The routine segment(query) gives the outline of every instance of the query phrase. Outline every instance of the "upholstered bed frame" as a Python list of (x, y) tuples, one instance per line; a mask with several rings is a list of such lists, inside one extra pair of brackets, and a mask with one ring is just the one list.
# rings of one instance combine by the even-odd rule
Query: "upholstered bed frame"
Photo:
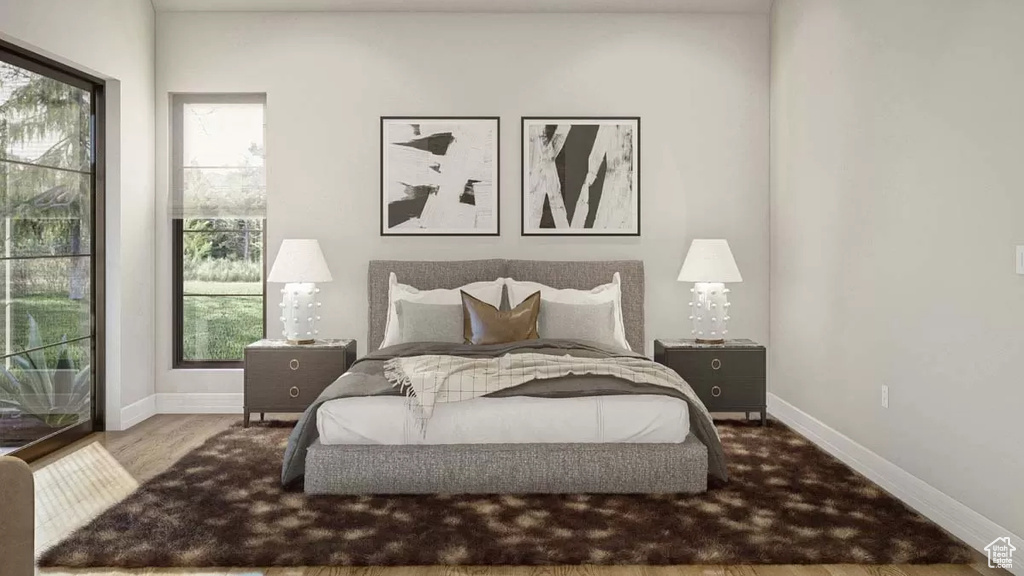
[(399, 282), (421, 289), (452, 289), (474, 282), (508, 278), (524, 281), (533, 281), (557, 288), (589, 289), (611, 282), (615, 272), (620, 272), (624, 326), (627, 340), (635, 351), (643, 353), (645, 340), (644, 325), (644, 262), (635, 260), (613, 261), (549, 261), (492, 259), (464, 261), (370, 261), (368, 271), (368, 349), (376, 350), (383, 341), (388, 312), (389, 275), (394, 271)]
[[(309, 449), (306, 460), (305, 492), (323, 494), (411, 493), (630, 493), (705, 492), (708, 472), (707, 448), (691, 434), (682, 444), (511, 444), (413, 445), (321, 445), (318, 440)], [(615, 271), (620, 273), (623, 319), (627, 340), (635, 351), (644, 351), (644, 273), (642, 261), (543, 261), (494, 259), (490, 260), (417, 262), (411, 261), (370, 261), (368, 272), (368, 348), (377, 349), (383, 340), (388, 310), (388, 277), (393, 271), (400, 282), (422, 289), (453, 288), (476, 281), (489, 281), (502, 277), (538, 282), (558, 288), (588, 289), (610, 282)]]

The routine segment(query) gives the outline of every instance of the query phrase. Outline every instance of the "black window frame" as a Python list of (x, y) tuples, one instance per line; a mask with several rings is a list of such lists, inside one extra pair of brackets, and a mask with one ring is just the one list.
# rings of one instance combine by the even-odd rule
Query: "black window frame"
[[(185, 338), (184, 319), (184, 233), (184, 218), (173, 217), (172, 222), (172, 350), (172, 369), (238, 369), (244, 367), (244, 357), (237, 360), (185, 360), (184, 347)], [(183, 120), (184, 105), (189, 104), (242, 103), (259, 103), (264, 105), (264, 126), (265, 116), (266, 95), (258, 93), (171, 93), (170, 98), (170, 171), (172, 190), (181, 190), (184, 179)], [(267, 287), (267, 239), (266, 228), (267, 220), (263, 217), (261, 226), (262, 244), (261, 256), (262, 262), (262, 335), (266, 337), (267, 324), (266, 317)], [(228, 297), (233, 295), (218, 295)]]
[(106, 222), (105, 214), (106, 204), (106, 80), (0, 39), (0, 59), (12, 65), (90, 92), (90, 112), (92, 127), (92, 168), (90, 178), (92, 197), (90, 201), (90, 263), (91, 371), (91, 407), (89, 420), (63, 429), (11, 451), (7, 455), (31, 462), (106, 428), (105, 413), (106, 391)]

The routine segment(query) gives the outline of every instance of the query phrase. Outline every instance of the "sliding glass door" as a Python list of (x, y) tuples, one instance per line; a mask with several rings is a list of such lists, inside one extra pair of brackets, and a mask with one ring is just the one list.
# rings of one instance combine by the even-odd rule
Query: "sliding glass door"
[(0, 453), (13, 452), (30, 458), (94, 429), (99, 421), (99, 328), (102, 324), (102, 297), (101, 219), (96, 217), (102, 207), (101, 180), (97, 155), (101, 142), (97, 118), (103, 87), (98, 81), (0, 43)]

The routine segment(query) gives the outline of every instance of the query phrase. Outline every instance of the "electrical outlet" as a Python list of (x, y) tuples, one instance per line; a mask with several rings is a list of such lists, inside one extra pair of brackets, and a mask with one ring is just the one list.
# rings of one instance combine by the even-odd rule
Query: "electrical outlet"
[(1024, 275), (1024, 245), (1018, 245), (1016, 248), (1016, 273), (1019, 275)]
[(881, 390), (882, 394), (881, 399), (881, 403), (882, 407), (887, 409), (889, 406), (889, 387), (886, 385), (882, 385)]

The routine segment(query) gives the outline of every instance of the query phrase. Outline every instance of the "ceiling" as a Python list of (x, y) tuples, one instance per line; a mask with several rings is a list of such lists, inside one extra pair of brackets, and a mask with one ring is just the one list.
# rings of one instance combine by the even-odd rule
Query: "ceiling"
[(772, 0), (152, 0), (156, 10), (161, 12), (184, 11), (252, 11), (299, 12), (331, 11), (342, 12), (482, 12), (505, 13), (681, 13), (689, 12), (768, 13)]

